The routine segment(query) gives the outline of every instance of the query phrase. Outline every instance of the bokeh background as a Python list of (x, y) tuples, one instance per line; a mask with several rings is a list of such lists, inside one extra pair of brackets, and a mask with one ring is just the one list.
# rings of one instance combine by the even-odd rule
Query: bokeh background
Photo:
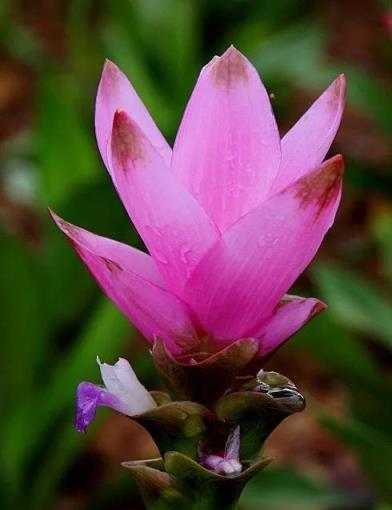
[(243, 510), (320, 510), (324, 509), (387, 510), (392, 509), (392, 399), (390, 369), (392, 338), (392, 176), (388, 161), (390, 150), (387, 137), (391, 127), (390, 72), (391, 6), (378, 0), (194, 0), (1, 0), (0, 5), (0, 368), (0, 507), (5, 510), (134, 510), (143, 508), (128, 473), (118, 465), (121, 461), (152, 456), (156, 452), (147, 434), (125, 418), (104, 409), (86, 437), (72, 429), (75, 387), (80, 380), (100, 381), (95, 356), (113, 363), (119, 354), (129, 357), (143, 382), (156, 390), (161, 386), (142, 338), (101, 293), (62, 235), (50, 222), (46, 209), (49, 205), (67, 219), (99, 233), (140, 246), (100, 161), (93, 133), (94, 98), (104, 58), (109, 57), (127, 73), (167, 138), (172, 141), (199, 70), (211, 57), (233, 43), (256, 64), (269, 90), (283, 134), (338, 73), (346, 72), (349, 85), (348, 102), (344, 120), (331, 153), (344, 153), (347, 164), (343, 202), (334, 227), (317, 257), (295, 287), (295, 292), (320, 297), (329, 303), (330, 309), (311, 323), (275, 356), (269, 366), (293, 378), (308, 399), (308, 410), (287, 420), (270, 438), (265, 453), (275, 456), (275, 463), (252, 482), (242, 497)]

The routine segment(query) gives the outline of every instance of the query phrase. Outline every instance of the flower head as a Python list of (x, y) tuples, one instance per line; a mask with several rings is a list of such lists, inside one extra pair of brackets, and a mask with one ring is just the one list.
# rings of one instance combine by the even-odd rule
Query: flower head
[(113, 63), (106, 61), (98, 91), (96, 107), (96, 134), (100, 152), (123, 204), (149, 251), (145, 254), (129, 246), (101, 237), (54, 217), (104, 291), (151, 343), (160, 337), (174, 355), (202, 352), (216, 352), (243, 337), (259, 338), (259, 357), (264, 358), (326, 306), (316, 299), (285, 294), (315, 255), (325, 234), (333, 223), (340, 199), (344, 159), (339, 155), (323, 162), (340, 124), (345, 98), (345, 78), (340, 75), (281, 140), (268, 95), (255, 69), (239, 51), (231, 47), (220, 57), (215, 57), (202, 70), (185, 112), (172, 151), (126, 77)]

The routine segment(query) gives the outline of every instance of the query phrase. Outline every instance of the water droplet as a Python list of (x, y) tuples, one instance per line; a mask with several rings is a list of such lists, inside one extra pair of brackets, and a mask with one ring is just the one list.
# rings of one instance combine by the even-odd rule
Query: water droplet
[(166, 256), (162, 253), (160, 252), (156, 252), (154, 253), (154, 257), (160, 264), (165, 265), (169, 264), (168, 263), (168, 260)]
[(183, 263), (187, 265), (190, 265), (191, 259), (192, 250), (187, 246), (183, 246), (180, 250), (180, 258)]

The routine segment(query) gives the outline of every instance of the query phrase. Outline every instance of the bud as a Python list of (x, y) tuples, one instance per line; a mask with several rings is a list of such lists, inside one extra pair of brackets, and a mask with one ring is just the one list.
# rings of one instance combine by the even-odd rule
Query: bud
[(227, 439), (224, 451), (220, 454), (213, 454), (205, 455), (200, 448), (199, 459), (200, 463), (205, 467), (221, 475), (234, 475), (240, 473), (242, 470), (242, 466), (239, 460), (240, 440), (240, 428), (236, 427)]

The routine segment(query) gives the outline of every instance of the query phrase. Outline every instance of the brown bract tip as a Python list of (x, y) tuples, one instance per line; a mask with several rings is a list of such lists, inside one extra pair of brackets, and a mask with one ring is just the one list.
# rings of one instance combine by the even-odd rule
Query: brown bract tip
[(249, 79), (248, 70), (248, 61), (234, 46), (230, 46), (222, 56), (214, 61), (211, 66), (211, 70), (214, 80), (217, 85), (229, 87), (238, 80), (242, 80), (245, 84)]
[(113, 122), (112, 138), (111, 145), (113, 157), (117, 158), (124, 171), (128, 169), (129, 160), (130, 161), (134, 162), (143, 158), (143, 147), (141, 133), (139, 128), (131, 119), (124, 110), (118, 110), (116, 111)]
[(286, 294), (282, 298), (278, 303), (275, 308), (275, 310), (277, 310), (293, 302), (297, 302), (305, 300), (305, 298), (298, 296)]
[(60, 230), (68, 237), (76, 241), (77, 241), (80, 236), (79, 229), (80, 228), (64, 220), (55, 213), (52, 209), (48, 208), (48, 211), (53, 220)]
[(309, 320), (317, 316), (318, 315), (327, 308), (328, 308), (328, 305), (325, 303), (321, 301), (317, 301), (313, 307), (312, 308), (309, 315), (308, 320)]
[(117, 79), (120, 73), (120, 71), (118, 67), (111, 61), (109, 59), (105, 59), (105, 62), (103, 67), (103, 71), (102, 75), (106, 77), (111, 81)]
[(333, 105), (342, 101), (344, 101), (346, 94), (346, 79), (344, 74), (340, 74), (329, 87), (330, 95), (328, 102)]
[(334, 199), (339, 191), (339, 187), (344, 170), (344, 161), (342, 155), (338, 155), (323, 163), (318, 169), (303, 177), (295, 184), (296, 194), (301, 208), (306, 208), (310, 205), (318, 205), (318, 210), (317, 217), (322, 211), (326, 205)]

